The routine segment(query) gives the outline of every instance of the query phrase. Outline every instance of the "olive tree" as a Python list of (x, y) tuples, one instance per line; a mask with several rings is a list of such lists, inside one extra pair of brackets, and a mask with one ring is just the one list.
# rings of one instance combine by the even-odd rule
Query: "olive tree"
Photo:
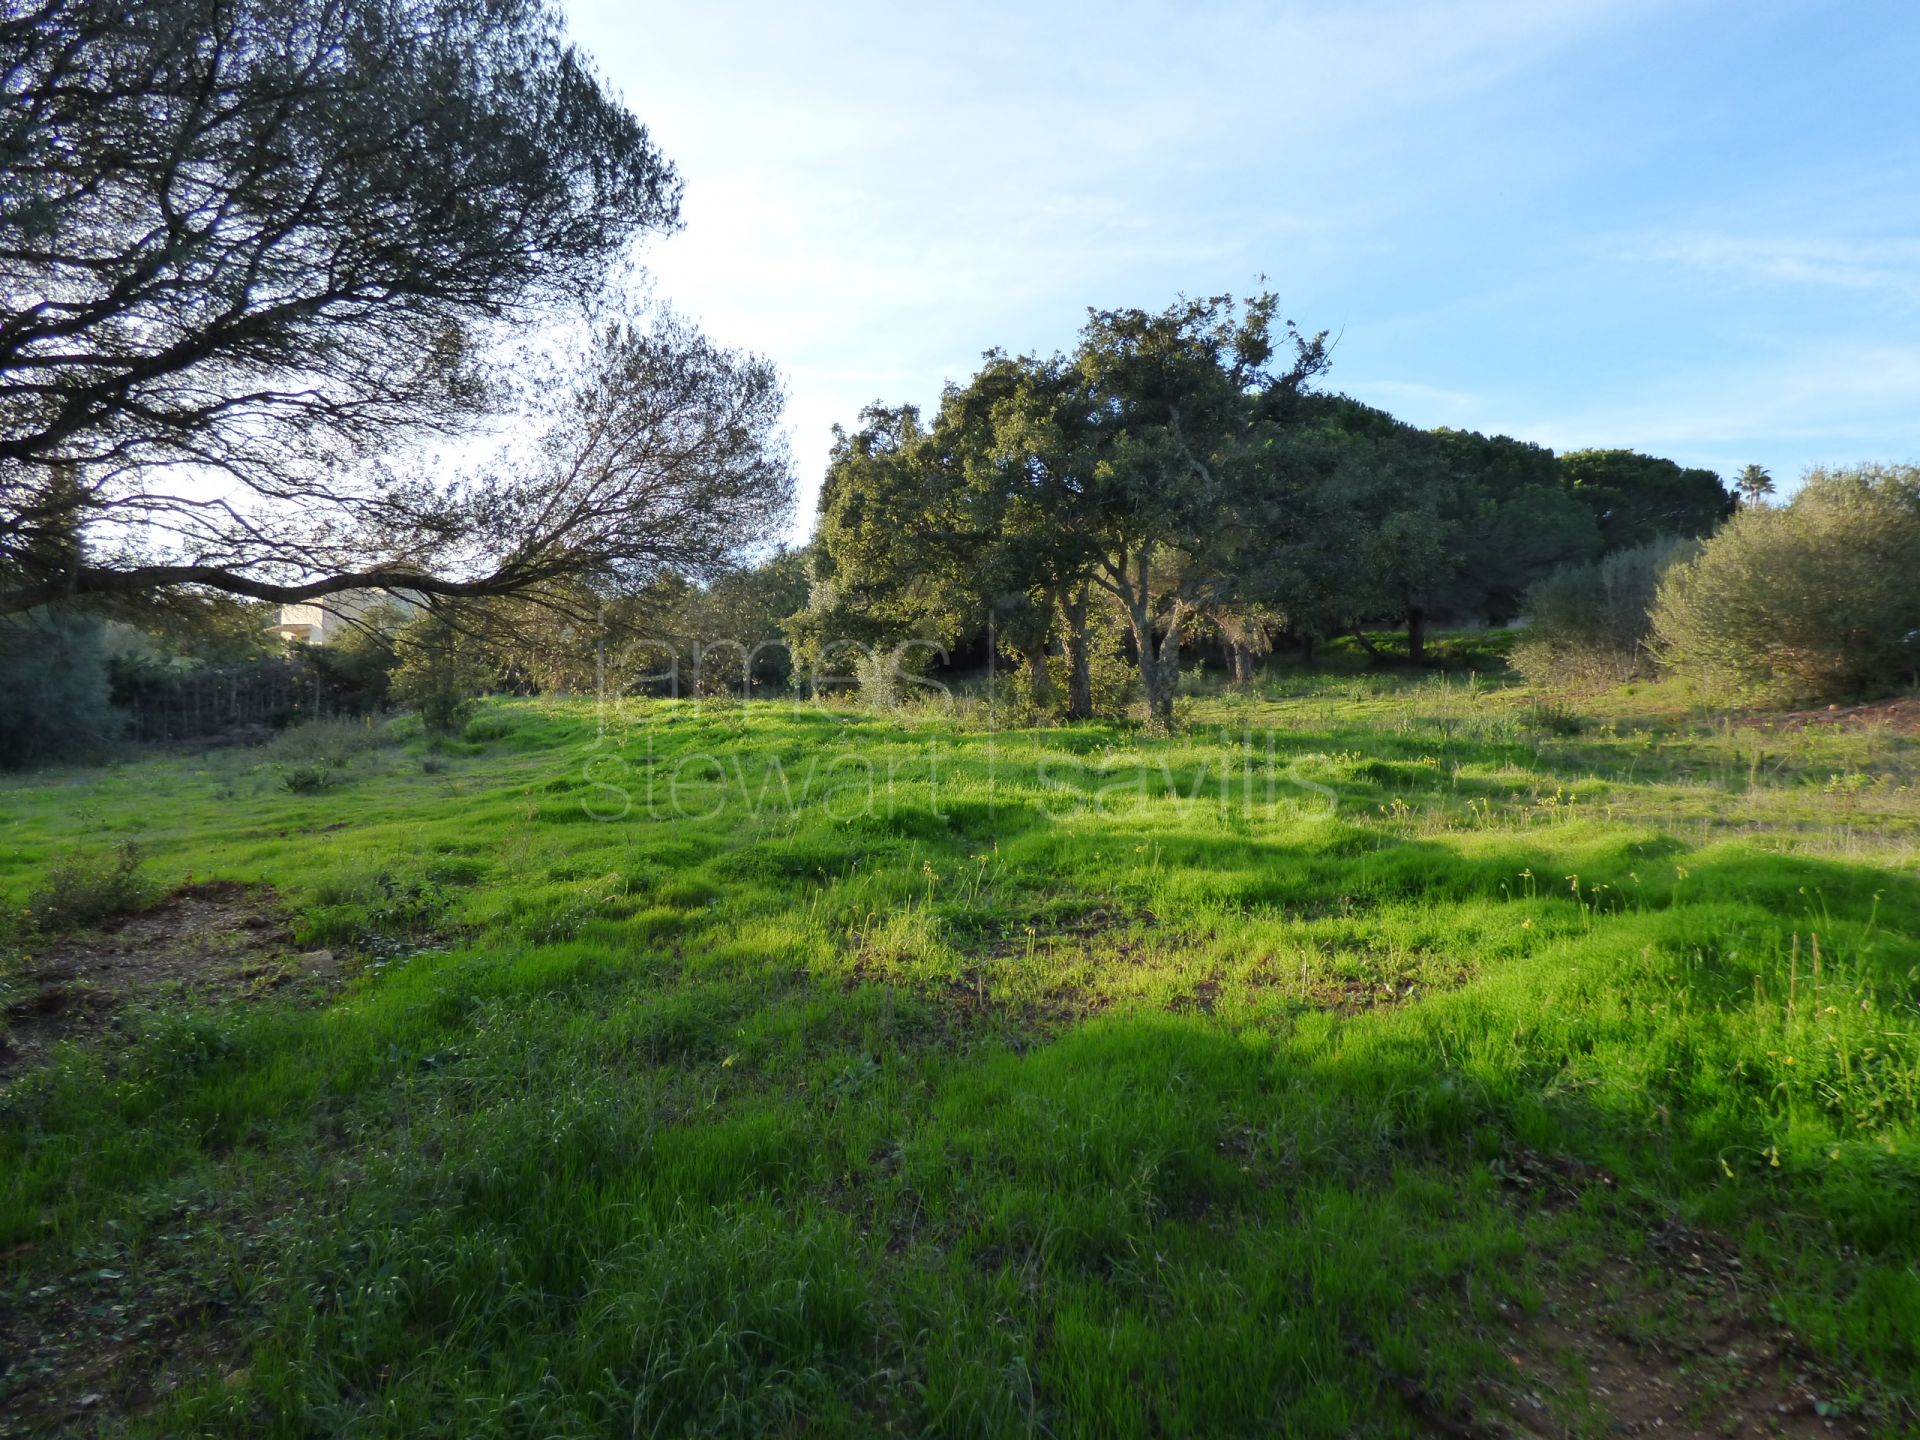
[(1920, 466), (1892, 465), (1810, 472), (1803, 487), (1783, 507), (1743, 507), (1704, 545), (1697, 558), (1668, 572), (1659, 588), (1652, 621), (1654, 651), (1667, 665), (1732, 698), (1817, 701), (1912, 682), (1920, 662), (1920, 524)]

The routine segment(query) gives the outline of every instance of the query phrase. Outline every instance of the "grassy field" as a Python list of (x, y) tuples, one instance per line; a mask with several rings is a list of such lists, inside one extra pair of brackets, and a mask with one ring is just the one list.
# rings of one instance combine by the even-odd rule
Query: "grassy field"
[[(109, 883), (85, 866), (132, 842), (161, 902), (145, 919), (21, 942), (3, 978), (17, 1060), (0, 1098), (0, 1432), (57, 1426), (175, 1436), (1606, 1434), (1661, 1419), (1663, 1434), (1914, 1434), (1920, 1381), (1920, 742), (1867, 727), (1730, 725), (1622, 694), (1582, 718), (1495, 683), (1360, 676), (1273, 680), (1259, 696), (1194, 699), (1185, 736), (1159, 741), (1116, 725), (995, 733), (982, 713), (881, 716), (822, 706), (490, 702), (459, 742), (429, 746), (408, 723), (242, 751), (18, 777), (0, 790), (0, 895), (44, 908)], [(133, 922), (164, 964), (112, 938)]]

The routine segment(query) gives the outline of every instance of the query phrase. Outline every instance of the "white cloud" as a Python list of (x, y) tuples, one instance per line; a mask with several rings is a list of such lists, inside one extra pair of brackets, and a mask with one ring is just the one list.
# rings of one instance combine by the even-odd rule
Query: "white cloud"
[(1522, 423), (1514, 432), (1560, 449), (1627, 446), (1726, 473), (1757, 459), (1785, 478), (1813, 464), (1920, 460), (1920, 446), (1914, 443), (1913, 416), (1920, 412), (1920, 346), (1832, 343), (1808, 346), (1804, 352), (1697, 374), (1664, 376), (1586, 409), (1543, 415)]
[(1839, 288), (1875, 292), (1890, 299), (1920, 300), (1920, 240), (1897, 238), (1861, 240), (1819, 236), (1753, 235), (1707, 232), (1642, 237), (1611, 248), (1611, 258), (1631, 262), (1678, 265), (1756, 283)]
[(713, 4), (651, 11), (640, 24), (628, 0), (570, 0), (575, 32), (687, 176), (686, 230), (648, 251), (662, 293), (724, 341), (765, 351), (789, 376), (805, 529), (828, 441), (823, 416), (848, 421), (877, 393), (928, 404), (987, 347), (1050, 349), (1069, 344), (1088, 304), (1159, 303), (1177, 290), (1248, 289), (1268, 271), (1298, 304), (1303, 272), (1398, 242), (1381, 232), (1428, 188), (1448, 183), (1432, 166), (1406, 174), (1408, 148), (1446, 151), (1446, 106), (1494, 87), (1647, 8), (1604, 0), (1549, 5), (1509, 0), (1440, 7), (1404, 0), (1362, 5), (987, 5), (925, 12), (888, 5)]

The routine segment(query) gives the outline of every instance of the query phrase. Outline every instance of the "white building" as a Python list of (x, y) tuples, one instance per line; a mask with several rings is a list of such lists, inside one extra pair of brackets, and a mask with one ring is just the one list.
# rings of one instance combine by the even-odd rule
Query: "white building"
[[(355, 590), (341, 592), (313, 602), (281, 605), (277, 621), (268, 626), (269, 631), (288, 641), (312, 645), (326, 645), (337, 640), (356, 626), (364, 627), (370, 624), (389, 626), (404, 622), (422, 602), (412, 593), (378, 590)], [(393, 611), (392, 616), (379, 616), (381, 610)]]

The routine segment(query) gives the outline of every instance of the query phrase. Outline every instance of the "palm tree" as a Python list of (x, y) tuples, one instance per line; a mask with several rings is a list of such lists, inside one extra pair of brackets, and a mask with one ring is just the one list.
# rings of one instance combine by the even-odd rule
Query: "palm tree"
[(1767, 497), (1774, 493), (1775, 485), (1770, 473), (1760, 464), (1749, 464), (1743, 468), (1736, 479), (1736, 486), (1743, 504), (1752, 507), (1764, 507), (1767, 503)]

